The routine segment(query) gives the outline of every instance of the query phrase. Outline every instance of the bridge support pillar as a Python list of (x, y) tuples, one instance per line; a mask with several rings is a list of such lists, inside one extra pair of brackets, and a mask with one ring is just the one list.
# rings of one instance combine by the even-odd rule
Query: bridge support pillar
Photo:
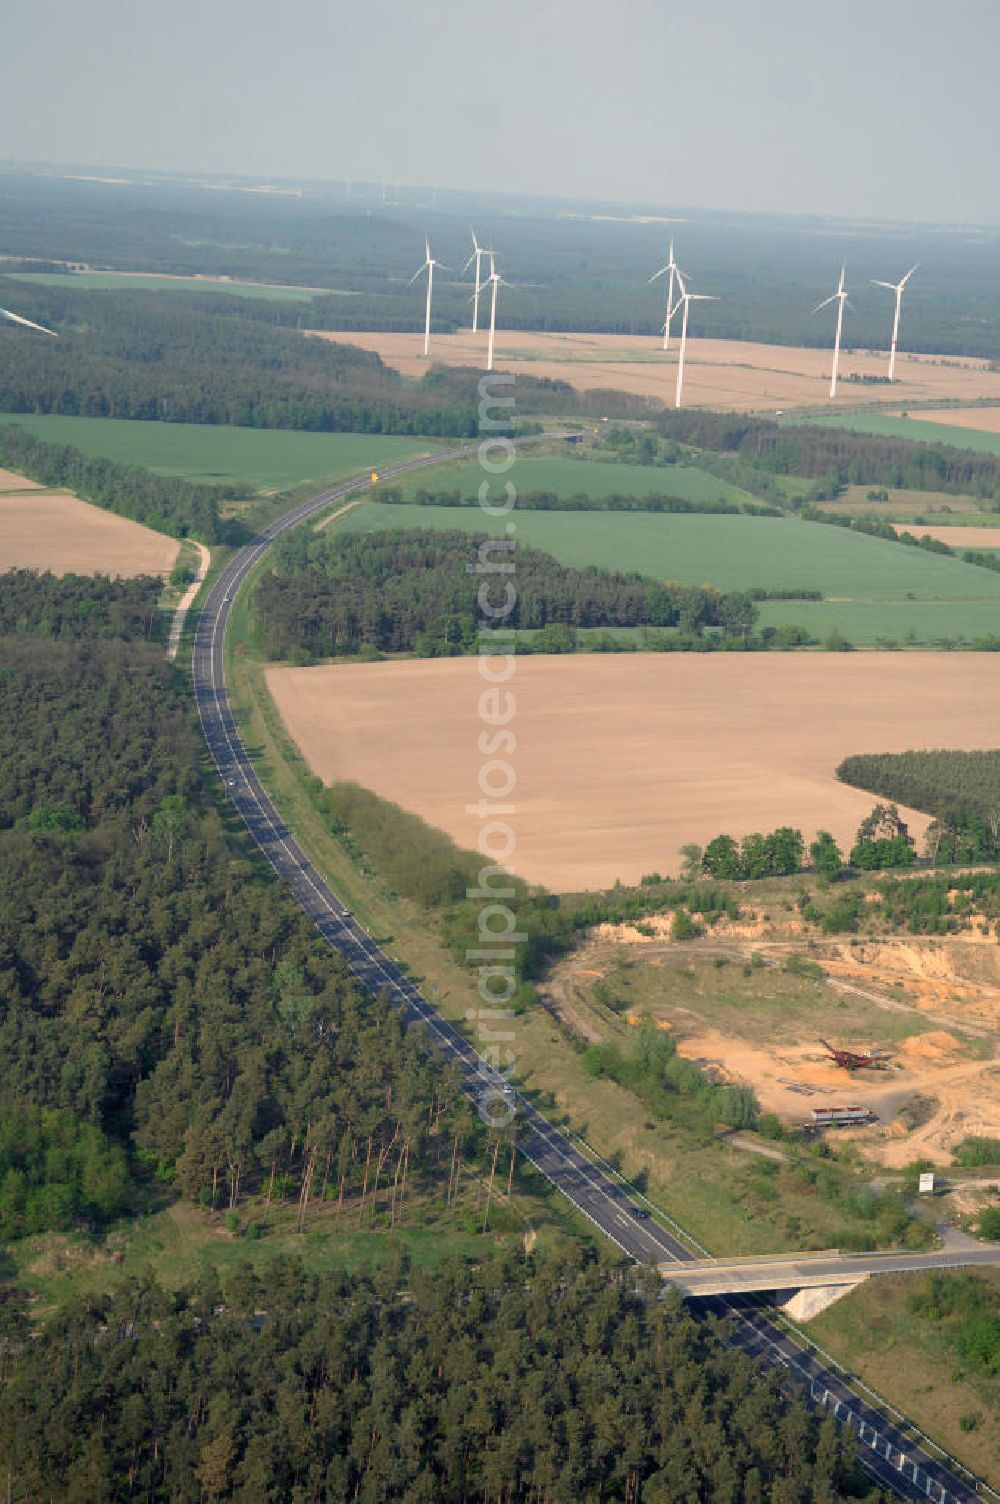
[(788, 1299), (781, 1302), (781, 1308), (795, 1321), (807, 1321), (824, 1311), (867, 1279), (866, 1275), (843, 1283), (802, 1288), (798, 1290)]

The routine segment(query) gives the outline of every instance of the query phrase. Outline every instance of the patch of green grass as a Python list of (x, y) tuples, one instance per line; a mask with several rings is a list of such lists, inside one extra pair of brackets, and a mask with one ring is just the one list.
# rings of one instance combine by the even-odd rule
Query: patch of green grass
[(184, 477), (192, 480), (245, 486), (250, 491), (287, 490), (304, 484), (321, 485), (425, 453), (437, 446), (435, 440), (378, 435), (267, 430), (223, 426), (42, 415), (0, 413), (0, 422), (16, 424), (48, 443), (69, 445), (88, 455), (146, 467), (158, 474)]
[(240, 1207), (238, 1232), (227, 1231), (223, 1217), (178, 1200), (164, 1210), (115, 1223), (104, 1235), (44, 1234), (7, 1245), (4, 1256), (8, 1262), (6, 1277), (36, 1293), (43, 1307), (59, 1305), (75, 1295), (107, 1290), (122, 1279), (150, 1273), (172, 1289), (191, 1283), (204, 1268), (226, 1269), (247, 1261), (260, 1268), (276, 1257), (297, 1255), (314, 1271), (379, 1265), (388, 1256), (392, 1239), (404, 1244), (417, 1267), (432, 1268), (451, 1255), (480, 1259), (489, 1256), (502, 1242), (519, 1241), (529, 1228), (545, 1239), (559, 1228), (545, 1201), (516, 1191), (511, 1204), (502, 1193), (492, 1205), (488, 1234), (482, 1235), (480, 1188), (470, 1178), (458, 1203), (449, 1209), (414, 1199), (402, 1225), (391, 1232), (383, 1211), (376, 1226), (359, 1227), (356, 1205), (338, 1213), (335, 1204), (313, 1203), (302, 1233), (298, 1232), (295, 1206), (272, 1206), (263, 1235), (252, 1240), (244, 1236), (247, 1225), (264, 1221), (264, 1208), (260, 1197)]
[(800, 426), (807, 424), (839, 428), (886, 437), (974, 450), (992, 454), (1000, 454), (1000, 434), (935, 422), (921, 421), (917, 412), (911, 417), (904, 418), (869, 412), (849, 411), (832, 414), (825, 412), (802, 414), (782, 420), (786, 426)]
[[(808, 1324), (808, 1334), (849, 1369), (889, 1398), (941, 1445), (995, 1486), (1000, 1485), (1000, 1380), (977, 1372), (956, 1353), (946, 1326), (910, 1311), (909, 1298), (924, 1282), (911, 1276), (880, 1276), (862, 1284)], [(962, 1431), (960, 1417), (981, 1410), (985, 1422), (973, 1432)], [(983, 1270), (975, 1276), (1000, 1291), (1000, 1270)]]
[[(922, 1027), (919, 1011), (889, 1011), (856, 995), (834, 996), (824, 980), (787, 965), (792, 952), (777, 955), (777, 964), (754, 967), (746, 978), (738, 964), (745, 959), (743, 945), (718, 941), (710, 933), (680, 950), (675, 946), (643, 946), (624, 952), (628, 964), (615, 966), (598, 949), (589, 956), (596, 970), (610, 970), (609, 985), (626, 1013), (646, 1014), (669, 1021), (677, 1040), (700, 1033), (706, 1025), (757, 1045), (793, 1043), (814, 1039), (822, 1017), (836, 1010), (836, 1027), (845, 1037), (878, 1040), (882, 1045), (895, 1043)], [(574, 980), (578, 990), (592, 994), (600, 981), (578, 975)], [(734, 963), (720, 968), (715, 962), (720, 953)]]
[(223, 281), (194, 277), (92, 272), (68, 273), (29, 273), (17, 272), (3, 274), (12, 279), (31, 284), (46, 285), (90, 291), (127, 291), (131, 290), (175, 292), (202, 291), (269, 300), (290, 300), (305, 301), (320, 295), (329, 296), (338, 290), (235, 281)]
[[(497, 498), (503, 498), (503, 481), (509, 478), (521, 494), (536, 491), (549, 491), (566, 496), (584, 494), (590, 497), (601, 497), (612, 494), (635, 496), (666, 494), (695, 502), (713, 502), (721, 499), (736, 505), (756, 501), (749, 493), (692, 465), (646, 466), (628, 465), (606, 460), (541, 456), (518, 458), (509, 475), (492, 482)], [(486, 474), (477, 462), (452, 465), (445, 470), (430, 470), (403, 482), (404, 497), (412, 497), (418, 490), (457, 489), (467, 496), (476, 496)]]
[(782, 601), (761, 603), (759, 626), (796, 625), (822, 643), (835, 629), (858, 646), (877, 646), (891, 641), (902, 648), (910, 646), (963, 645), (984, 636), (1000, 634), (1000, 617), (997, 600), (993, 599), (941, 600), (824, 601), (820, 602)]

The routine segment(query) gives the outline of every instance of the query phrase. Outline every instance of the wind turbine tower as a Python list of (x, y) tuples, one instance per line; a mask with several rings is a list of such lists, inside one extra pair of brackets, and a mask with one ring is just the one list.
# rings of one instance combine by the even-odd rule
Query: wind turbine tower
[(682, 275), (678, 269), (676, 272), (677, 282), (680, 288), (680, 294), (672, 309), (668, 310), (667, 328), (672, 317), (682, 305), (683, 310), (675, 394), (675, 408), (681, 408), (690, 304), (694, 301), (712, 301), (717, 299), (712, 295), (701, 295), (688, 292)]
[(872, 279), (872, 285), (883, 287), (894, 292), (895, 296), (895, 304), (891, 340), (888, 379), (891, 384), (894, 380), (894, 374), (897, 346), (897, 341), (900, 319), (902, 294), (906, 284), (909, 279), (918, 268), (915, 264), (897, 284)]
[(439, 266), (446, 269), (443, 263), (434, 260), (431, 255), (429, 241), (425, 238), (425, 260), (412, 277), (408, 285), (412, 285), (422, 274), (426, 269), (427, 273), (427, 287), (423, 355), (429, 356), (433, 278), (434, 266)]
[(487, 360), (486, 371), (493, 371), (493, 366), (497, 303), (498, 289), (500, 285), (511, 286), (499, 274), (496, 269), (494, 253), (487, 250), (490, 261), (490, 274), (482, 285), (491, 287), (491, 305)]
[(490, 254), (485, 248), (479, 245), (474, 230), (470, 230), (473, 246), (473, 251), (463, 268), (463, 275), (474, 262), (475, 266), (475, 290), (473, 302), (473, 315), (472, 330), (475, 334), (478, 330), (478, 323), (479, 301), (481, 291), (486, 284), (481, 277), (481, 265), (483, 257)]
[(674, 244), (672, 238), (669, 245), (669, 256), (668, 263), (659, 269), (649, 280), (651, 284), (664, 274), (668, 276), (666, 311), (663, 350), (669, 349), (670, 332), (672, 317), (676, 310), (674, 305), (675, 277), (680, 277), (681, 274), (674, 257)]
[(829, 395), (831, 399), (835, 398), (837, 386), (844, 306), (848, 299), (845, 289), (845, 282), (846, 266), (842, 266), (838, 287), (835, 293), (818, 305), (812, 312), (816, 313), (836, 300), (838, 307), (830, 390)]

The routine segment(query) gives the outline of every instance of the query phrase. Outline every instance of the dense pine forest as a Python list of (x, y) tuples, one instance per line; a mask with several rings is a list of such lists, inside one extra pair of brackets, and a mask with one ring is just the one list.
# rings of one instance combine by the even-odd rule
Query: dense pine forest
[[(365, 650), (413, 651), (425, 656), (446, 656), (475, 649), (481, 615), (476, 599), (483, 577), (468, 571), (477, 555), (486, 568), (498, 569), (513, 558), (510, 544), (483, 536), (431, 530), (316, 535), (299, 530), (278, 545), (273, 566), (262, 578), (254, 599), (268, 656), (302, 661)], [(675, 627), (694, 637), (713, 627), (738, 641), (747, 639), (758, 614), (748, 596), (655, 581), (642, 575), (563, 566), (541, 550), (517, 547), (517, 600), (505, 624), (514, 628), (629, 626)]]
[[(749, 512), (755, 515), (781, 515), (776, 509), (758, 508), (752, 505), (740, 506), (722, 499), (700, 501), (672, 495), (668, 492), (635, 495), (612, 492), (598, 497), (585, 493), (563, 494), (536, 490), (517, 493), (517, 507), (519, 511), (600, 511), (687, 514), (736, 515), (742, 512)], [(431, 491), (419, 487), (412, 496), (405, 495), (400, 487), (385, 486), (378, 489), (373, 498), (380, 503), (459, 508), (472, 508), (482, 506), (477, 495), (465, 495), (458, 489)]]
[[(466, 436), (476, 433), (475, 388), (471, 383), (458, 398), (406, 384), (374, 354), (276, 326), (273, 304), (199, 294), (81, 292), (70, 287), (32, 290), (27, 302), (40, 305), (39, 319), (59, 332), (57, 342), (16, 332), (0, 340), (0, 387), (5, 411), (329, 431)], [(26, 306), (23, 284), (6, 284), (2, 301)]]
[(48, 444), (14, 425), (0, 425), (0, 464), (49, 486), (65, 487), (86, 500), (169, 535), (183, 537), (192, 534), (207, 542), (221, 541), (226, 531), (219, 512), (220, 502), (238, 493), (232, 488), (193, 482), (179, 477), (161, 477), (142, 467), (87, 456), (70, 446)]
[(846, 783), (935, 816), (926, 836), (928, 857), (937, 862), (992, 862), (1000, 859), (1000, 751), (958, 751), (937, 750), (855, 755), (844, 760), (836, 770), (837, 777)]
[(375, 1275), (313, 1277), (294, 1261), (272, 1263), (261, 1276), (242, 1266), (218, 1284), (211, 1274), (175, 1293), (148, 1282), (124, 1287), (113, 1296), (75, 1303), (48, 1325), (43, 1342), (24, 1341), (22, 1323), (8, 1307), (0, 1408), (0, 1441), (14, 1501), (57, 1497), (69, 1504), (136, 1499), (186, 1504), (223, 1498), (249, 1504), (291, 1499), (329, 1504), (355, 1499), (432, 1504), (723, 1504), (834, 1504), (847, 1499), (877, 1499), (854, 1462), (851, 1435), (810, 1414), (749, 1358), (720, 1344), (711, 1326), (699, 1325), (678, 1301), (662, 1302), (656, 1276), (621, 1272), (575, 1248), (544, 1256), (494, 1258), (477, 1267), (448, 1264), (428, 1276), (397, 1260)]
[(733, 455), (747, 465), (773, 474), (792, 475), (825, 482), (827, 487), (853, 484), (950, 492), (1000, 501), (1000, 458), (977, 451), (858, 433), (819, 425), (779, 426), (774, 420), (731, 414), (692, 411), (664, 414), (653, 421), (658, 432), (681, 443)]
[[(62, 1124), (90, 1125), (124, 1150), (136, 1170), (152, 1171), (193, 1200), (236, 1207), (245, 1190), (277, 1183), (282, 1195), (334, 1193), (349, 1207), (378, 1195), (379, 1179), (405, 1168), (407, 1188), (443, 1184), (456, 1137), (477, 1143), (464, 1103), (438, 1062), (382, 1005), (363, 998), (347, 971), (280, 887), (259, 875), (245, 850), (233, 844), (203, 780), (200, 739), (182, 681), (157, 648), (121, 640), (46, 641), (0, 638), (0, 1042), (19, 1109), (57, 1109)], [(53, 1193), (56, 1221), (70, 1201)]]
[(0, 636), (29, 636), (60, 639), (109, 638), (158, 641), (165, 636), (166, 617), (157, 608), (163, 586), (159, 577), (144, 576), (116, 579), (97, 576), (56, 576), (25, 569), (6, 572), (0, 582)]

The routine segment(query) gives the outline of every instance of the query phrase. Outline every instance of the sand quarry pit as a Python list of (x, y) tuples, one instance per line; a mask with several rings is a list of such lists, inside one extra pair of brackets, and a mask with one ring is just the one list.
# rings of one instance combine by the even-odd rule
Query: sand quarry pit
[[(990, 654), (900, 654), (587, 655), (520, 659), (506, 687), (513, 692), (513, 792), (514, 870), (559, 892), (636, 882), (649, 871), (677, 873), (682, 844), (790, 825), (801, 828), (808, 842), (821, 827), (847, 847), (874, 798), (834, 780), (835, 766), (849, 753), (945, 747), (996, 747), (1000, 657)], [(267, 669), (268, 685), (283, 719), (312, 771), (326, 783), (354, 779), (448, 832), (461, 847), (476, 848), (482, 821), (466, 809), (480, 798), (479, 778), (490, 757), (479, 752), (480, 697), (487, 688), (476, 658)], [(919, 838), (927, 818), (911, 810), (907, 819)]]
[[(828, 403), (831, 350), (694, 338), (688, 340), (684, 389), (685, 405), (732, 411), (771, 411)], [(503, 331), (496, 335), (495, 368), (517, 374), (565, 381), (581, 391), (609, 389), (652, 398), (674, 405), (677, 347), (664, 353), (656, 337)], [(940, 400), (970, 402), (987, 397), (1000, 401), (1000, 374), (978, 361), (905, 354), (898, 358), (890, 406)], [(468, 331), (433, 337), (430, 358), (422, 356), (423, 337), (419, 334), (307, 331), (310, 335), (375, 351), (389, 365), (412, 377), (422, 376), (432, 364), (485, 367), (486, 335)], [(842, 356), (840, 406), (877, 403), (880, 388), (853, 386), (848, 376), (885, 376), (887, 356), (882, 352), (848, 351)]]
[[(920, 1157), (941, 1165), (950, 1165), (954, 1146), (969, 1135), (995, 1136), (1000, 1128), (1000, 1065), (969, 1058), (968, 1048), (948, 1030), (932, 1030), (905, 1038), (891, 1053), (891, 1070), (846, 1072), (825, 1059), (815, 1040), (764, 1049), (710, 1028), (678, 1036), (678, 1053), (713, 1067), (718, 1078), (752, 1084), (763, 1109), (792, 1122), (809, 1122), (812, 1108), (860, 1104), (873, 1110), (880, 1122), (849, 1133), (862, 1141), (866, 1152), (888, 1167), (900, 1167)], [(897, 1115), (901, 1107), (919, 1097), (927, 1104), (928, 1120), (909, 1130)]]
[[(752, 1084), (762, 1108), (793, 1124), (810, 1122), (812, 1108), (856, 1104), (873, 1110), (879, 1122), (851, 1132), (869, 1156), (892, 1168), (925, 1157), (942, 1166), (950, 1164), (955, 1145), (969, 1135), (1000, 1136), (1000, 954), (995, 935), (974, 924), (969, 930), (948, 938), (892, 937), (859, 941), (808, 938), (808, 954), (827, 974), (816, 996), (814, 1017), (791, 1021), (787, 1010), (776, 1003), (771, 1036), (760, 1037), (761, 994), (757, 987), (749, 1009), (758, 1015), (754, 1038), (740, 1028), (741, 1010), (730, 1010), (731, 1025), (711, 1019), (711, 1002), (665, 990), (662, 1007), (654, 1004), (650, 1016), (675, 1035), (679, 1054), (708, 1068), (716, 1080)], [(608, 1016), (582, 1004), (577, 980), (605, 974), (623, 954), (631, 967), (646, 962), (654, 976), (680, 949), (670, 936), (669, 916), (652, 916), (641, 933), (628, 925), (600, 925), (548, 974), (544, 991), (565, 1023), (593, 1043), (608, 1039)], [(790, 951), (801, 951), (805, 940), (798, 917), (776, 910), (765, 924), (760, 913), (747, 909), (738, 922), (714, 925), (702, 940), (682, 946), (685, 959), (732, 948), (746, 960), (756, 951), (779, 969)], [(847, 1072), (833, 1065), (819, 1043), (822, 1036), (850, 1049), (883, 1049), (889, 1069)], [(855, 1032), (845, 1032), (836, 1007), (846, 993), (853, 994)]]
[[(0, 570), (30, 568), (57, 574), (104, 574), (116, 577), (169, 574), (179, 553), (180, 542), (132, 521), (84, 502), (67, 492), (24, 489), (19, 493), (11, 487), (5, 495), (0, 485)], [(22, 488), (31, 487), (31, 482), (22, 482)], [(21, 477), (6, 477), (17, 482)]]

